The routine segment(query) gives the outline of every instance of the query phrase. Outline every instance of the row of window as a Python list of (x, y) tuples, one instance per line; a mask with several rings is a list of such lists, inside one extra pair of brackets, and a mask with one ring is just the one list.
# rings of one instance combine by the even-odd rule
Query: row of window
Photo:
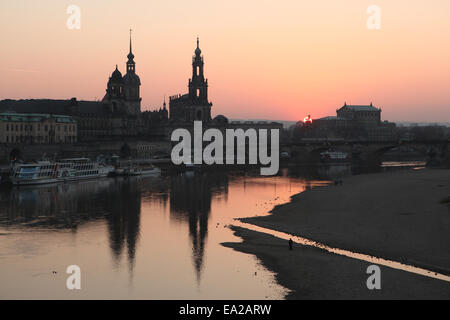
[(48, 136), (35, 136), (37, 137), (29, 136), (10, 136), (6, 135), (6, 143), (46, 143), (50, 142), (55, 143), (65, 143), (76, 142), (76, 137), (74, 136), (57, 137), (51, 140), (50, 140)]
[(99, 171), (98, 170), (94, 170), (92, 171), (78, 172), (74, 175), (79, 176), (86, 176), (95, 175), (99, 173)]
[(79, 120), (79, 124), (81, 128), (88, 128), (86, 127), (97, 128), (99, 127), (104, 128), (111, 128), (112, 126), (112, 124), (106, 120), (100, 119), (97, 119), (93, 120)]
[(74, 169), (79, 170), (88, 170), (93, 168), (93, 164), (89, 164), (85, 165), (76, 165), (74, 168)]
[(39, 177), (48, 177), (53, 176), (54, 172), (52, 171), (48, 171), (44, 172), (39, 172), (38, 178)]
[[(31, 124), (11, 124), (7, 123), (6, 126), (6, 131), (31, 131), (33, 130), (35, 126)], [(75, 130), (75, 125), (63, 125), (64, 127), (64, 132), (74, 132)], [(55, 125), (42, 125), (43, 129), (46, 131), (55, 129)], [(61, 125), (57, 123), (56, 128), (57, 131), (61, 131)], [(37, 124), (37, 130), (40, 131), (41, 129), (41, 124)]]
[(41, 166), (40, 169), (40, 171), (51, 170), (55, 169), (53, 168), (56, 166), (52, 164), (52, 165)]

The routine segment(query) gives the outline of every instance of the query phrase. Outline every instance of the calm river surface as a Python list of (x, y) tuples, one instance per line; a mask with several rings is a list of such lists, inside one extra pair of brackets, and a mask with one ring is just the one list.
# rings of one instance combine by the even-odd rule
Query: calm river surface
[[(222, 242), (240, 242), (226, 226), (232, 223), (234, 218), (267, 214), (276, 204), (289, 201), (290, 196), (315, 186), (327, 184), (328, 179), (351, 174), (351, 170), (345, 166), (310, 169), (283, 169), (278, 177), (263, 177), (240, 173), (213, 172), (178, 174), (147, 178), (111, 179), (32, 187), (4, 189), (0, 191), (0, 299), (32, 298), (43, 299), (111, 299), (282, 299), (287, 291), (275, 282), (273, 274), (261, 266), (256, 258), (221, 246)], [(81, 269), (81, 290), (67, 290), (66, 285), (66, 267), (77, 264)]]

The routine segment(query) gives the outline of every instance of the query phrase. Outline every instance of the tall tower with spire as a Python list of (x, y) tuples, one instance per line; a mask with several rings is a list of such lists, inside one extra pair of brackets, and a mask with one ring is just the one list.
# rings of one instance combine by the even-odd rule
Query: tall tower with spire
[(194, 120), (206, 122), (211, 121), (211, 110), (212, 104), (208, 100), (208, 81), (204, 75), (204, 59), (201, 54), (202, 52), (199, 45), (199, 38), (197, 38), (197, 44), (192, 61), (192, 76), (189, 80), (188, 85), (189, 93), (184, 95), (171, 97), (169, 106), (170, 110), (170, 119), (187, 122), (196, 121)]
[(201, 55), (201, 50), (199, 47), (199, 38), (197, 38), (197, 47), (195, 50), (195, 54), (192, 60), (192, 71), (193, 69), (192, 77), (189, 81), (188, 88), (189, 86), (189, 95), (191, 100), (198, 104), (203, 104), (207, 103), (208, 95), (207, 96), (208, 86), (208, 82), (206, 78), (205, 80), (204, 73), (204, 61)]
[(132, 50), (132, 39), (131, 34), (132, 30), (130, 28), (130, 34), (129, 53), (127, 56), (128, 59), (126, 63), (126, 73), (123, 79), (124, 84), (123, 88), (124, 92), (124, 103), (128, 114), (136, 115), (140, 113), (141, 109), (140, 84), (141, 85), (140, 79), (136, 72), (134, 57)]

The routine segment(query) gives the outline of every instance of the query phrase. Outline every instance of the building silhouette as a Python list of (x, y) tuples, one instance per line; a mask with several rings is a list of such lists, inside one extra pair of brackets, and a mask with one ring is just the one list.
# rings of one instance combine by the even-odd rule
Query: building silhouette
[(376, 141), (390, 141), (395, 140), (397, 136), (395, 123), (380, 120), (382, 109), (376, 107), (371, 103), (368, 105), (348, 105), (345, 103), (342, 107), (336, 110), (337, 116), (329, 116), (313, 120), (311, 124), (306, 124), (307, 130), (302, 133), (307, 137), (338, 138), (353, 140)]
[(200, 121), (207, 122), (211, 121), (211, 111), (212, 103), (208, 101), (208, 81), (204, 75), (204, 59), (201, 54), (201, 50), (199, 46), (199, 38), (197, 38), (197, 48), (195, 49), (195, 53), (192, 59), (192, 77), (188, 83), (189, 93), (182, 95), (177, 95), (170, 97), (170, 102), (169, 106), (170, 112), (170, 120), (173, 122), (185, 122)]
[(132, 51), (132, 41), (130, 32), (129, 52), (127, 56), (126, 67), (126, 73), (123, 77), (117, 65), (108, 80), (107, 84), (106, 93), (101, 101), (80, 101), (75, 98), (67, 100), (41, 99), (12, 100), (8, 99), (0, 101), (0, 112), (33, 113), (71, 116), (77, 123), (77, 141), (84, 141), (112, 140), (117, 138), (128, 137), (136, 137), (146, 133), (146, 129), (141, 116), (141, 103), (140, 90), (141, 82), (139, 77), (136, 73), (136, 64), (134, 60), (134, 55)]
[[(150, 111), (141, 112), (141, 81), (136, 71), (135, 56), (132, 49), (132, 39), (130, 30), (129, 51), (127, 56), (125, 76), (121, 73), (117, 65), (109, 77), (106, 86), (106, 93), (100, 101), (80, 101), (75, 98), (66, 100), (40, 99), (12, 100), (8, 99), (0, 101), (0, 112), (11, 113), (59, 115), (70, 116), (76, 123), (76, 139), (71, 138), (70, 143), (81, 142), (94, 142), (85, 146), (93, 146), (95, 142), (104, 141), (112, 142), (127, 141), (151, 141), (168, 142), (172, 131), (178, 128), (192, 129), (195, 121), (203, 121), (204, 129), (211, 128), (217, 128), (221, 130), (232, 129), (281, 129), (282, 125), (274, 122), (256, 121), (230, 121), (223, 115), (218, 115), (213, 119), (211, 115), (212, 104), (209, 100), (208, 93), (208, 80), (205, 76), (205, 60), (197, 37), (197, 46), (192, 57), (192, 76), (188, 82), (188, 93), (170, 97), (168, 111), (165, 99), (161, 108)], [(10, 144), (9, 148), (17, 148), (16, 144), (21, 144), (23, 140), (16, 141), (15, 136), (13, 141), (9, 140), (5, 143)], [(109, 153), (119, 152), (120, 147), (114, 146), (108, 149)], [(138, 154), (141, 142), (131, 153)], [(144, 144), (144, 148), (149, 149), (154, 147)], [(45, 137), (42, 143), (46, 144)]]
[(140, 87), (141, 83), (139, 77), (136, 73), (136, 64), (134, 60), (134, 55), (132, 52), (132, 47), (131, 30), (130, 32), (130, 42), (129, 53), (127, 56), (128, 60), (126, 63), (126, 73), (123, 77), (116, 64), (116, 67), (108, 81), (107, 86), (106, 93), (102, 101), (102, 104), (108, 106), (111, 113), (122, 113), (128, 115), (139, 115), (141, 111), (141, 106)]
[(71, 116), (42, 114), (0, 113), (0, 143), (44, 144), (52, 144), (75, 143), (77, 140), (77, 125), (75, 120)]

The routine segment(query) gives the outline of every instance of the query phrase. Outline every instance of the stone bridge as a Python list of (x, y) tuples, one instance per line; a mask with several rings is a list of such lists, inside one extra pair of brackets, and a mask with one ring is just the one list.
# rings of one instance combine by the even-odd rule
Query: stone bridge
[(353, 159), (358, 159), (368, 161), (378, 162), (386, 154), (393, 151), (412, 152), (421, 156), (428, 161), (448, 161), (450, 158), (450, 140), (418, 141), (387, 141), (383, 142), (345, 141), (336, 141), (304, 140), (298, 142), (281, 145), (281, 151), (287, 151), (293, 156), (301, 159), (318, 160), (320, 153), (328, 149), (332, 149), (349, 153)]

